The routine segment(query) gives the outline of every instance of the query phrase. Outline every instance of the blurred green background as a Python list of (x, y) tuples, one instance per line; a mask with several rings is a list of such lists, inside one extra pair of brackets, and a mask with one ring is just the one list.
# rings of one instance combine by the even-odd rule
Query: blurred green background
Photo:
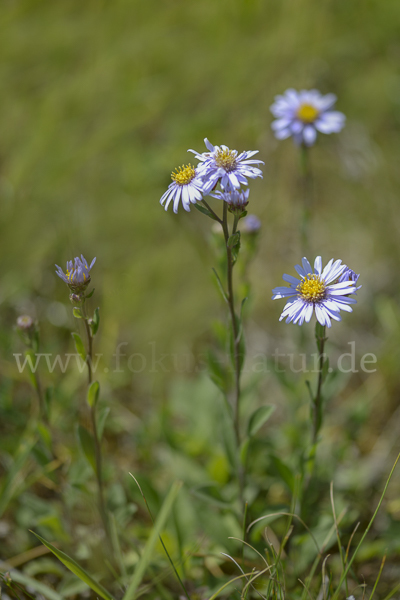
[[(271, 301), (271, 291), (303, 256), (299, 237), (300, 199), (298, 150), (289, 139), (278, 143), (271, 134), (269, 105), (289, 87), (337, 94), (337, 109), (347, 114), (347, 125), (339, 135), (321, 136), (310, 154), (315, 188), (310, 233), (311, 260), (320, 253), (324, 262), (339, 257), (361, 275), (358, 307), (332, 328), (329, 339), (336, 354), (348, 350), (347, 341), (355, 339), (357, 357), (371, 351), (379, 357), (376, 374), (358, 373), (341, 379), (347, 391), (337, 397), (326, 432), (328, 442), (321, 452), (328, 465), (337, 440), (346, 427), (350, 444), (334, 460), (346, 463), (337, 485), (350, 488), (356, 470), (365, 491), (387, 471), (398, 442), (400, 315), (398, 304), (400, 141), (400, 5), (398, 0), (216, 0), (78, 1), (2, 0), (0, 27), (0, 227), (1, 375), (18, 378), (12, 353), (22, 351), (11, 326), (22, 311), (40, 319), (43, 351), (51, 352), (62, 343), (65, 351), (73, 352), (70, 330), (75, 328), (66, 286), (55, 276), (54, 266), (82, 253), (89, 260), (98, 257), (91, 277), (96, 290), (93, 302), (101, 305), (101, 351), (108, 353), (104, 364), (111, 364), (116, 343), (127, 342), (126, 353), (197, 355), (208, 345), (213, 321), (224, 312), (211, 276), (210, 222), (196, 211), (165, 212), (159, 204), (174, 168), (193, 159), (186, 149), (204, 150), (203, 138), (241, 151), (258, 149), (265, 164), (263, 180), (252, 181), (249, 210), (262, 220), (259, 254), (251, 266), (252, 293), (246, 334), (249, 355), (295, 350), (299, 329), (278, 322), (283, 303)], [(201, 402), (202, 393), (185, 389), (184, 377), (168, 365), (168, 373), (112, 374), (102, 379), (103, 390), (121, 387), (125, 406), (142, 412), (162, 405), (169, 396), (171, 416), (180, 416), (191, 436), (188, 421), (202, 417), (183, 405), (188, 396)], [(269, 374), (260, 382), (264, 400), (281, 406), (281, 422), (291, 414), (280, 388)], [(185, 466), (163, 453), (164, 483), (183, 473), (192, 475), (193, 464)], [(136, 441), (142, 462), (150, 458), (141, 442), (158, 439), (160, 432), (155, 423)], [(118, 416), (134, 432), (138, 422), (120, 404)], [(388, 514), (400, 521), (396, 481)], [(201, 431), (201, 452), (207, 447), (207, 423)], [(133, 468), (120, 446), (124, 470)], [(65, 394), (81, 385), (64, 383)], [(305, 333), (312, 345), (312, 326)], [(197, 453), (182, 442), (183, 451)], [(305, 387), (302, 402), (308, 402)], [(208, 400), (212, 393), (205, 383)]]
[[(253, 270), (256, 326), (272, 328), (276, 335), (286, 335), (285, 327), (275, 324), (281, 307), (270, 302), (270, 291), (301, 257), (298, 235), (298, 155), (290, 140), (276, 142), (270, 129), (270, 107), (275, 95), (289, 87), (317, 89), (338, 94), (337, 108), (347, 115), (347, 126), (340, 135), (321, 136), (311, 154), (316, 187), (311, 246), (314, 254), (322, 254), (324, 260), (338, 256), (362, 274), (364, 288), (357, 311), (345, 320), (350, 328), (360, 322), (370, 330), (375, 328), (371, 307), (377, 294), (397, 294), (398, 237), (400, 213), (398, 207), (400, 104), (400, 6), (396, 0), (352, 2), (344, 0), (308, 0), (184, 1), (47, 2), (5, 0), (2, 5), (1, 38), (0, 182), (1, 186), (1, 298), (19, 307), (32, 290), (41, 298), (34, 306), (41, 319), (46, 321), (49, 301), (66, 301), (66, 290), (54, 274), (54, 263), (64, 266), (66, 260), (82, 252), (88, 259), (98, 256), (93, 278), (98, 294), (101, 289), (105, 334), (131, 336), (136, 350), (155, 340), (161, 349), (189, 344), (208, 327), (217, 296), (210, 282), (211, 260), (202, 242), (209, 224), (198, 213), (166, 214), (157, 202), (169, 183), (171, 169), (191, 159), (186, 149), (204, 150), (203, 138), (238, 149), (259, 149), (265, 163), (264, 178), (252, 184), (250, 209), (263, 220), (261, 250)], [(62, 313), (52, 319), (64, 325)]]

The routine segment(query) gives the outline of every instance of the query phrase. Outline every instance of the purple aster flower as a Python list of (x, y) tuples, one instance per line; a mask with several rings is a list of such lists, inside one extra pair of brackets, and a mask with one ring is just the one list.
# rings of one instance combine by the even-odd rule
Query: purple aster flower
[(240, 214), (244, 211), (249, 202), (248, 198), (250, 190), (248, 188), (247, 190), (219, 191), (217, 191), (211, 194), (214, 198), (221, 199), (227, 203), (229, 211)]
[(165, 211), (173, 199), (173, 209), (174, 213), (177, 213), (180, 200), (182, 200), (182, 205), (185, 210), (190, 212), (190, 203), (194, 204), (198, 201), (202, 200), (203, 196), (202, 189), (202, 181), (198, 175), (198, 171), (189, 163), (188, 165), (177, 168), (172, 172), (171, 177), (173, 181), (161, 198), (160, 203), (162, 206), (165, 202)]
[(198, 167), (198, 171), (203, 180), (203, 191), (205, 195), (209, 194), (219, 181), (223, 190), (227, 192), (237, 190), (243, 185), (248, 185), (247, 178), (263, 177), (260, 169), (252, 165), (265, 164), (261, 161), (257, 160), (248, 160), (259, 151), (246, 151), (239, 154), (236, 150), (231, 150), (225, 146), (214, 146), (205, 138), (205, 144), (209, 151), (204, 153), (200, 154), (193, 150), (187, 150), (194, 153), (199, 162)]
[(250, 234), (254, 234), (258, 233), (261, 228), (261, 222), (259, 218), (255, 215), (253, 214), (248, 214), (242, 221), (241, 230), (246, 233)]
[(74, 264), (71, 260), (67, 262), (65, 274), (59, 265), (55, 265), (57, 268), (56, 274), (67, 284), (74, 293), (80, 293), (84, 291), (91, 281), (90, 272), (95, 263), (96, 259), (95, 257), (89, 266), (85, 258), (81, 254), (81, 258), (77, 257), (74, 260)]
[(345, 125), (345, 115), (341, 112), (332, 110), (337, 98), (334, 94), (323, 95), (317, 90), (302, 90), (298, 92), (293, 89), (289, 89), (282, 95), (276, 96), (275, 102), (270, 108), (271, 112), (278, 119), (272, 122), (271, 126), (277, 139), (284, 139), (292, 136), (295, 143), (311, 146), (315, 143), (318, 131), (325, 134), (339, 132)]
[(304, 321), (309, 322), (314, 312), (319, 323), (331, 328), (331, 319), (341, 321), (340, 310), (352, 312), (351, 304), (355, 304), (356, 300), (349, 295), (355, 293), (357, 288), (352, 280), (340, 281), (341, 275), (346, 271), (347, 267), (343, 265), (341, 260), (330, 260), (323, 270), (321, 255), (314, 260), (314, 270), (306, 258), (302, 258), (302, 266), (296, 264), (295, 268), (300, 278), (284, 274), (283, 279), (289, 283), (290, 287), (278, 287), (274, 289), (272, 299), (284, 298), (288, 300), (281, 315), (280, 320), (286, 318), (286, 322), (302, 325)]
[[(353, 282), (354, 286), (357, 283), (360, 276), (360, 274), (356, 274), (353, 270), (347, 267), (346, 268), (340, 277), (339, 276), (338, 282), (342, 282), (347, 281)], [(360, 286), (356, 286), (356, 290), (359, 290), (362, 286), (361, 284)]]

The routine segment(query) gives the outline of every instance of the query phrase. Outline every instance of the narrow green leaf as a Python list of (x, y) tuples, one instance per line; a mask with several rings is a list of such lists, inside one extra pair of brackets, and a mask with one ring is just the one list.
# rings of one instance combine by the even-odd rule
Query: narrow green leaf
[(71, 334), (74, 339), (75, 343), (75, 346), (78, 353), (83, 360), (86, 360), (86, 351), (83, 343), (81, 337), (76, 333), (74, 332)]
[(97, 332), (99, 327), (100, 321), (99, 307), (97, 307), (94, 312), (93, 318), (91, 321), (90, 325), (93, 337), (94, 336), (95, 336)]
[(209, 375), (214, 384), (226, 395), (230, 385), (230, 377), (225, 367), (213, 352), (210, 349), (206, 354), (207, 365), (208, 367)]
[(85, 296), (85, 299), (88, 299), (92, 297), (94, 293), (95, 289), (94, 287), (92, 291), (91, 289), (91, 292)]
[(175, 482), (172, 486), (162, 506), (153, 528), (145, 546), (143, 553), (135, 569), (132, 579), (124, 596), (123, 595), (123, 600), (132, 600), (136, 597), (136, 592), (142, 580), (146, 570), (153, 556), (155, 546), (159, 540), (159, 536), (163, 528), (172, 509), (175, 500), (182, 485), (182, 482)]
[(257, 408), (253, 413), (250, 418), (248, 424), (248, 436), (251, 437), (255, 435), (271, 416), (275, 409), (275, 405), (268, 405)]
[(96, 474), (95, 446), (93, 437), (91, 433), (81, 425), (77, 425), (77, 433), (81, 449), (85, 457), (92, 468), (95, 474)]
[(87, 393), (87, 400), (88, 404), (91, 408), (95, 406), (98, 400), (100, 388), (99, 383), (98, 381), (93, 381), (90, 386)]
[(276, 456), (271, 454), (270, 457), (274, 470), (279, 474), (282, 479), (288, 486), (292, 493), (294, 492), (295, 484), (295, 477), (292, 471), (281, 459)]
[(230, 506), (220, 495), (217, 487), (212, 485), (206, 485), (193, 488), (190, 490), (193, 495), (210, 505), (225, 509)]
[(242, 465), (246, 464), (247, 457), (250, 441), (249, 437), (245, 438), (241, 445), (240, 450), (240, 460)]
[(74, 307), (73, 309), (73, 313), (74, 317), (79, 319), (83, 318), (82, 312), (80, 308)]
[(46, 425), (46, 424), (42, 422), (38, 422), (36, 427), (42, 440), (48, 449), (51, 451), (52, 447), (52, 444), (51, 433), (49, 429)]
[(212, 270), (215, 276), (217, 283), (219, 289), (225, 302), (228, 303), (228, 298), (223, 287), (221, 280), (215, 268), (212, 268)]
[(238, 231), (236, 232), (228, 238), (227, 245), (227, 246), (232, 249), (240, 243), (240, 231)]
[(199, 204), (195, 203), (194, 206), (198, 211), (216, 221), (215, 217), (213, 215), (208, 209)]
[(324, 361), (322, 369), (322, 381), (323, 383), (326, 379), (329, 373), (329, 358), (328, 358)]
[[(238, 332), (237, 348), (238, 358), (238, 362), (239, 372), (241, 372), (245, 363), (246, 351), (245, 339), (244, 338), (241, 318), (235, 315), (236, 324), (236, 328)], [(236, 368), (235, 361), (235, 347), (233, 333), (232, 328), (230, 331), (230, 352), (232, 364), (234, 368)]]
[(25, 477), (21, 477), (21, 473), (24, 473), (25, 469), (25, 464), (29, 457), (32, 450), (37, 443), (37, 437), (28, 437), (28, 433), (25, 433), (19, 446), (14, 456), (12, 465), (4, 479), (4, 483), (0, 489), (0, 519), (12, 498), (16, 496), (20, 493), (25, 481)]
[(31, 531), (41, 543), (49, 549), (67, 568), (84, 582), (97, 594), (105, 600), (114, 600), (113, 596), (100, 584), (93, 579), (89, 573), (65, 553), (55, 547), (33, 531)]

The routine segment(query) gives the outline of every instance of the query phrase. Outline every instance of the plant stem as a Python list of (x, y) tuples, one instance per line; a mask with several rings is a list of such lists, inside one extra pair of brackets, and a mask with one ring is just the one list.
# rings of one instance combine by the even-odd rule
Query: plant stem
[[(96, 475), (98, 490), (98, 499), (99, 509), (105, 532), (111, 548), (113, 548), (111, 541), (110, 531), (104, 499), (104, 490), (102, 474), (102, 462), (101, 445), (98, 434), (96, 419), (96, 404), (90, 407), (90, 415), (95, 449)], [(89, 324), (85, 306), (85, 299), (82, 305), (82, 312), (87, 338), (88, 349), (87, 354), (88, 376), (88, 386), (90, 386), (92, 382), (92, 368), (93, 346), (93, 339), (91, 330)]]
[[(233, 418), (233, 423), (237, 449), (238, 471), (239, 492), (241, 505), (244, 511), (245, 506), (244, 499), (244, 482), (245, 476), (244, 471), (240, 463), (240, 457), (239, 455), (241, 442), (240, 423), (240, 393), (241, 395), (240, 380), (241, 367), (240, 360), (240, 331), (238, 325), (238, 319), (236, 315), (234, 303), (233, 280), (233, 271), (234, 263), (232, 249), (228, 243), (229, 238), (228, 215), (228, 204), (223, 200), (223, 218), (221, 223), (225, 240), (227, 256), (227, 297), (231, 321), (233, 344), (234, 387)], [(237, 225), (239, 220), (238, 216), (235, 216), (233, 225), (232, 234), (236, 233)]]
[(300, 145), (300, 163), (302, 195), (302, 206), (301, 229), (301, 249), (306, 256), (310, 248), (309, 247), (309, 241), (310, 237), (309, 232), (310, 219), (312, 202), (312, 178), (311, 173), (309, 148), (304, 145)]
[(320, 333), (318, 333), (318, 328), (316, 334), (317, 346), (319, 354), (319, 365), (317, 389), (313, 404), (313, 425), (312, 444), (314, 447), (317, 443), (318, 434), (322, 424), (322, 387), (324, 375), (324, 371), (323, 369), (325, 361), (324, 349), (327, 339), (325, 336), (326, 327), (323, 326)]

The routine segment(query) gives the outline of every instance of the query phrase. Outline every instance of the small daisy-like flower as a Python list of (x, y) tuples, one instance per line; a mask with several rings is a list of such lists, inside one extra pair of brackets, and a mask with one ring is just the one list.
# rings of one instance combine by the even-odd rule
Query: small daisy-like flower
[(202, 181), (198, 176), (197, 170), (189, 163), (187, 166), (183, 165), (170, 174), (173, 181), (169, 186), (167, 190), (160, 199), (161, 206), (165, 204), (165, 211), (173, 199), (173, 209), (174, 213), (177, 213), (180, 200), (182, 200), (182, 205), (185, 210), (190, 212), (190, 203), (194, 204), (198, 201), (202, 200), (203, 195), (202, 190)]
[[(355, 286), (360, 276), (360, 274), (356, 274), (353, 270), (347, 267), (346, 268), (340, 277), (339, 276), (338, 282), (342, 282), (347, 281), (353, 282)], [(356, 286), (356, 290), (359, 290), (362, 286), (361, 284), (360, 286)]]
[(34, 327), (34, 322), (32, 318), (30, 316), (26, 315), (22, 315), (17, 318), (17, 328), (22, 331), (26, 331), (29, 330)]
[(255, 234), (259, 232), (261, 228), (261, 222), (259, 218), (257, 216), (253, 214), (249, 214), (244, 218), (242, 222), (241, 229), (244, 233), (253, 234)]
[(55, 265), (57, 268), (56, 274), (68, 285), (73, 292), (78, 294), (84, 291), (91, 281), (90, 272), (95, 263), (96, 259), (95, 257), (89, 266), (85, 258), (81, 254), (81, 258), (77, 257), (74, 260), (74, 264), (71, 260), (67, 262), (65, 274), (59, 265)]
[(343, 265), (341, 260), (330, 260), (323, 270), (322, 267), (322, 259), (319, 255), (315, 260), (313, 270), (307, 258), (302, 258), (302, 266), (296, 264), (295, 268), (300, 278), (285, 274), (283, 278), (291, 287), (278, 287), (274, 289), (272, 299), (279, 299), (284, 298), (288, 300), (281, 315), (280, 320), (286, 318), (286, 322), (302, 325), (304, 321), (309, 322), (314, 312), (319, 323), (331, 328), (331, 319), (341, 321), (340, 310), (352, 312), (351, 304), (355, 304), (356, 300), (349, 295), (355, 293), (357, 288), (353, 280), (340, 281), (341, 275), (346, 271), (347, 267)]
[(217, 191), (211, 194), (214, 198), (221, 199), (228, 204), (228, 208), (230, 212), (241, 214), (245, 209), (249, 202), (248, 198), (250, 190), (249, 189), (245, 190), (235, 190), (227, 192), (225, 191)]
[(201, 154), (198, 153), (194, 150), (187, 150), (194, 153), (196, 158), (200, 161), (198, 167), (198, 171), (203, 180), (203, 191), (205, 195), (209, 194), (219, 181), (223, 190), (227, 192), (237, 190), (243, 185), (248, 185), (247, 178), (263, 177), (260, 169), (252, 165), (265, 164), (261, 161), (257, 160), (248, 160), (259, 151), (246, 151), (239, 154), (236, 150), (231, 150), (225, 146), (214, 146), (205, 138), (205, 144), (209, 151)]
[(323, 95), (317, 90), (302, 90), (298, 92), (293, 89), (289, 89), (282, 95), (276, 96), (275, 102), (270, 108), (271, 112), (278, 119), (272, 122), (271, 126), (277, 139), (284, 139), (292, 136), (296, 143), (311, 146), (315, 143), (318, 131), (325, 134), (335, 133), (340, 131), (345, 125), (345, 115), (338, 111), (332, 110), (337, 98), (334, 94)]

